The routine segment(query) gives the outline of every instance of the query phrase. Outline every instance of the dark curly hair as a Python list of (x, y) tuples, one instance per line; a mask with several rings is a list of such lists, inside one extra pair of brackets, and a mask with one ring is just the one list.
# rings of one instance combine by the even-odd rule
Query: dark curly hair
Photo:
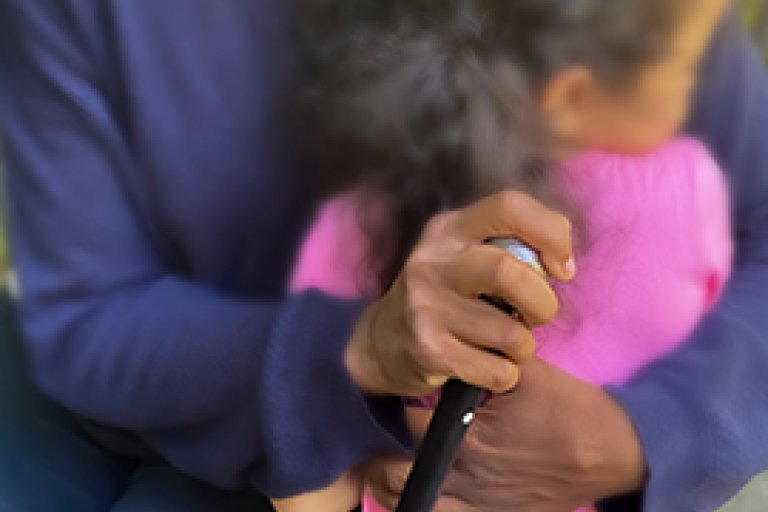
[(304, 0), (299, 9), (312, 63), (312, 75), (298, 93), (303, 134), (327, 194), (358, 186), (387, 202), (387, 224), (366, 214), (367, 200), (360, 201), (359, 219), (371, 243), (370, 262), (378, 272), (384, 289), (394, 280), (428, 219), (440, 211), (461, 207), (493, 192), (511, 188), (522, 190), (573, 217), (578, 217), (551, 180), (555, 166), (549, 157), (549, 140), (536, 112), (536, 93), (557, 72), (571, 65), (584, 65), (611, 86), (624, 87), (647, 64), (664, 56), (676, 27), (691, 0)]

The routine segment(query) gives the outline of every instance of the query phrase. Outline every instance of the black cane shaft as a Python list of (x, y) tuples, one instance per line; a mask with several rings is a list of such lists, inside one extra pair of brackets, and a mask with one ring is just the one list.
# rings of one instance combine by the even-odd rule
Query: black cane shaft
[(455, 458), (465, 433), (484, 394), (482, 389), (452, 378), (444, 387), (442, 395), (418, 452), (414, 465), (408, 478), (396, 512), (427, 512), (431, 511), (439, 495), (441, 486)]

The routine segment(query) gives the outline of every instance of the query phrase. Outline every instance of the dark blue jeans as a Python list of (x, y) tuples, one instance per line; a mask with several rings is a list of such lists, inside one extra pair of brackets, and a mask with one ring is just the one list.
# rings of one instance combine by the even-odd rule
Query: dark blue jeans
[(3, 293), (0, 297), (0, 512), (268, 512), (273, 510), (267, 500), (253, 492), (226, 492), (193, 480), (167, 465), (160, 464), (148, 465), (114, 455), (92, 442), (68, 413), (39, 393), (30, 377), (15, 316), (15, 308)]

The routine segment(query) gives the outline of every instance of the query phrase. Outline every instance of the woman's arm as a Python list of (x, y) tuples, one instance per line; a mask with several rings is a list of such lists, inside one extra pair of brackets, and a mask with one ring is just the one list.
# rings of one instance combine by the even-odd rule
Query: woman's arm
[(707, 143), (726, 172), (732, 192), (734, 211), (736, 255), (733, 275), (718, 305), (701, 323), (689, 343), (673, 354), (644, 371), (629, 386), (610, 390), (632, 418), (639, 433), (650, 469), (650, 479), (645, 492), (645, 510), (652, 512), (713, 510), (724, 503), (754, 476), (768, 466), (768, 443), (764, 434), (768, 424), (768, 380), (765, 369), (768, 364), (768, 179), (768, 83), (762, 61), (735, 18), (730, 16), (723, 25), (704, 66), (690, 131)]
[[(21, 277), (23, 322), (33, 369), (42, 388), (65, 407), (101, 422), (137, 432), (167, 459), (197, 477), (225, 487), (252, 485), (275, 497), (324, 486), (374, 452), (397, 450), (402, 445), (391, 432), (404, 432), (398, 406), (364, 399), (343, 366), (345, 348), (364, 305), (307, 293), (276, 303), (261, 303), (233, 298), (169, 272), (133, 212), (131, 200), (119, 177), (142, 174), (120, 121), (127, 106), (106, 86), (118, 76), (105, 2), (86, 0), (34, 1), (6, 0), (0, 2), (0, 100), (10, 202), (10, 220), (15, 262)], [(376, 417), (390, 418), (381, 424)]]
[[(408, 440), (400, 403), (380, 396), (429, 393), (451, 376), (500, 392), (513, 386), (518, 375), (515, 362), (530, 358), (534, 348), (529, 326), (549, 320), (558, 307), (552, 291), (530, 268), (504, 252), (475, 243), (491, 236), (516, 235), (538, 249), (550, 274), (562, 280), (572, 278), (570, 228), (566, 218), (517, 192), (502, 193), (459, 211), (440, 214), (431, 222), (395, 284), (361, 316), (363, 303), (338, 300), (311, 291), (273, 303), (234, 298), (172, 272), (158, 247), (183, 228), (173, 225), (157, 234), (148, 215), (139, 219), (136, 200), (152, 201), (155, 184), (134, 151), (136, 96), (124, 97), (138, 77), (125, 75), (126, 30), (144, 50), (149, 35), (161, 30), (163, 48), (176, 48), (185, 59), (212, 58), (232, 48), (215, 46), (251, 29), (253, 20), (271, 19), (286, 2), (180, 0), (164, 2), (43, 1), (1, 0), (0, 5), (0, 112), (7, 156), (12, 244), (22, 283), (23, 321), (31, 362), (41, 387), (65, 407), (98, 421), (136, 432), (169, 461), (192, 475), (225, 487), (251, 485), (276, 499), (324, 487), (374, 453), (400, 451)], [(478, 290), (501, 296), (517, 306), (526, 324), (475, 300)], [(271, 55), (258, 79), (268, 82), (279, 67), (280, 45), (268, 40), (255, 56), (245, 51), (242, 59)], [(197, 79), (201, 70), (170, 67), (168, 77), (145, 76), (167, 87)], [(155, 108), (159, 128), (183, 131), (179, 123), (163, 124), (163, 101), (190, 101), (181, 90), (180, 96), (144, 97)], [(282, 200), (269, 186), (276, 171), (267, 166), (253, 202)], [(199, 26), (217, 28), (205, 41), (207, 55), (186, 54)], [(119, 6), (124, 14), (146, 14), (154, 23), (125, 27), (114, 11)], [(171, 190), (190, 184), (185, 168), (165, 184)], [(210, 136), (227, 139), (229, 126)], [(174, 24), (153, 15), (171, 13)], [(180, 260), (193, 256), (175, 246)], [(252, 155), (254, 165), (266, 165), (258, 155)], [(378, 397), (363, 397), (362, 389)]]

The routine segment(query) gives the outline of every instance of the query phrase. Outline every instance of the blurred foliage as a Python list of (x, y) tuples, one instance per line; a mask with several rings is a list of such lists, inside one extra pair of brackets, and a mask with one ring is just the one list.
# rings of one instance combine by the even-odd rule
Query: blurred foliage
[(756, 44), (759, 47), (768, 61), (768, 2), (765, 0), (740, 0), (744, 22), (751, 33)]

